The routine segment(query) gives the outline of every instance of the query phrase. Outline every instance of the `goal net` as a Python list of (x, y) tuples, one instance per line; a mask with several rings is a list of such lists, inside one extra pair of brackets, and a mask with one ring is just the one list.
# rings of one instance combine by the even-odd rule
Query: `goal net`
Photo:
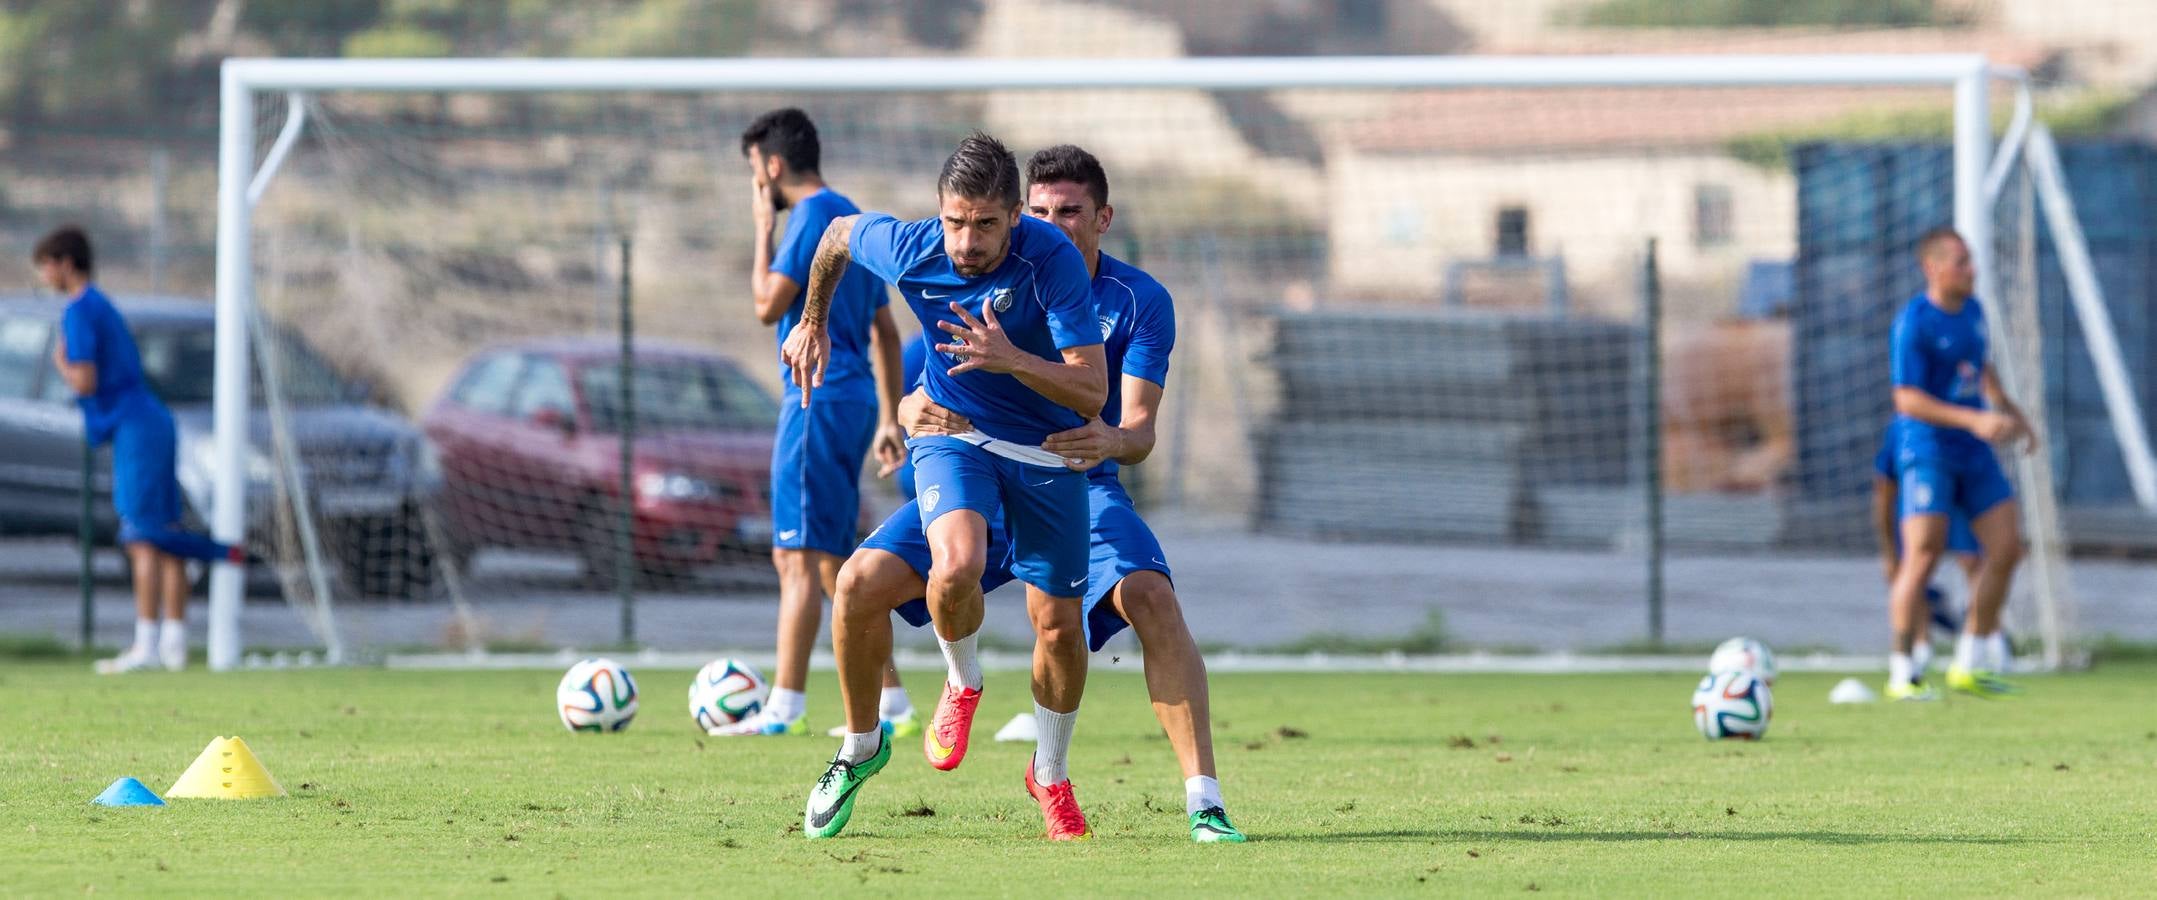
[[(293, 350), (256, 369), (266, 396), (248, 418), (246, 531), (272, 561), (249, 577), (249, 592), (282, 594), (303, 616), (245, 612), (251, 651), (335, 643), (347, 659), (407, 649), (769, 648), (775, 617), (769, 473), (780, 376), (773, 333), (752, 315), (750, 186), (738, 133), (763, 110), (800, 106), (820, 129), (824, 177), (865, 209), (933, 215), (936, 168), (963, 134), (981, 128), (1027, 154), (1075, 142), (1103, 161), (1116, 214), (1102, 250), (1151, 272), (1175, 295), (1177, 341), (1152, 458), (1123, 475), (1165, 548), (1195, 636), (1221, 651), (1598, 650), (1662, 642), (1685, 649), (1742, 633), (1782, 647), (1873, 653), (1885, 646), (1885, 591), (1870, 514), (1875, 455), (1890, 417), (1888, 324), (1921, 284), (1912, 248), (1930, 227), (1979, 223), (1995, 358), (2045, 434), (2039, 304), (2036, 218), (2017, 162), (1977, 209), (1958, 209), (1951, 79), (1913, 76), (1877, 59), (1741, 60), (1720, 69), (1579, 58), (1492, 66), (1438, 83), (1411, 61), (1214, 62), (1143, 84), (1126, 68), (1018, 62), (948, 68), (888, 61), (744, 63), (696, 90), (658, 69), (588, 62), (589, 90), (565, 67), (525, 85), (501, 68), (441, 68), (439, 83), (385, 83), (404, 63), (309, 69), (298, 82), (259, 69), (249, 174), (274, 162), (246, 236), (254, 334), (287, 334)], [(2013, 466), (2034, 551), (2010, 600), (2010, 626), (2029, 648), (2060, 645), (2072, 620), (2051, 477), (2042, 457)], [(871, 467), (861, 473), (864, 533), (901, 501)], [(992, 596), (989, 633), (1027, 641), (1020, 604)], [(1883, 118), (1920, 122), (1892, 139), (1850, 137)], [(1952, 566), (1942, 566), (1949, 596), (1966, 595)], [(920, 326), (895, 305), (908, 341)]]

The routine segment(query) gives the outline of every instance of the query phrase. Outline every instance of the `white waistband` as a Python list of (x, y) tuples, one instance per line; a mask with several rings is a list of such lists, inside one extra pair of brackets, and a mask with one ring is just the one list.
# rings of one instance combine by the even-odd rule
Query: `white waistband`
[(982, 448), (992, 453), (1015, 461), (1043, 467), (1061, 469), (1067, 468), (1063, 457), (1042, 448), (995, 439), (977, 430), (951, 436)]

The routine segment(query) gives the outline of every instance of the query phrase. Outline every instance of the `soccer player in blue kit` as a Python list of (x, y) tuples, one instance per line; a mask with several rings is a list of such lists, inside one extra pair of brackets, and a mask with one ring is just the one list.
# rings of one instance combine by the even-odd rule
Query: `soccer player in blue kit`
[(63, 314), (52, 363), (78, 397), (88, 439), (94, 446), (112, 442), (112, 496), (120, 524), (118, 539), (132, 564), (137, 611), (135, 642), (119, 656), (97, 663), (100, 673), (141, 671), (158, 665), (175, 672), (185, 667), (187, 650), (184, 616), (189, 587), (183, 560), (244, 562), (245, 552), (182, 529), (183, 509), (176, 474), (177, 430), (171, 414), (146, 382), (138, 349), (122, 315), (92, 281), (94, 262), (88, 237), (78, 228), (64, 227), (44, 237), (31, 254), (43, 282), (71, 300)]
[[(859, 508), (858, 480), (865, 454), (872, 448), (886, 467), (905, 457), (904, 434), (895, 423), (896, 404), (908, 386), (899, 375), (900, 340), (884, 284), (865, 270), (847, 266), (830, 298), (831, 359), (817, 406), (802, 404), (798, 386), (787, 380), (771, 467), (772, 557), (780, 582), (776, 667), (768, 700), (754, 715), (710, 730), (713, 736), (802, 734), (805, 716), (807, 668), (819, 628), (823, 598), (833, 592), (838, 569), (855, 545)], [(802, 316), (812, 254), (831, 220), (860, 210), (822, 179), (820, 138), (812, 121), (801, 109), (775, 109), (756, 118), (741, 134), (741, 150), (752, 170), (752, 211), (755, 235), (750, 281), (756, 316), (783, 340)], [(912, 705), (894, 670), (886, 669), (881, 702), (883, 717), (906, 734), (915, 729)], [(774, 242), (776, 213), (791, 209), (784, 233)]]
[[(992, 137), (977, 132), (963, 139), (939, 172), (937, 217), (908, 222), (877, 213), (834, 219), (812, 263), (808, 299), (783, 352), (809, 404), (830, 356), (827, 316), (832, 292), (847, 263), (855, 263), (896, 286), (931, 336), (938, 330), (949, 336), (923, 371), (923, 389), (932, 401), (967, 418), (973, 429), (957, 435), (911, 437), (918, 497), (933, 558), (925, 598), (948, 668), (946, 687), (924, 735), (924, 752), (933, 767), (949, 770), (962, 761), (982, 686), (976, 639), (984, 613), (981, 580), (989, 564), (989, 521), (1003, 517), (1014, 575), (1027, 585), (1028, 612), (1035, 629), (1033, 690), (1042, 751), (1059, 760), (1067, 749), (1083, 690), (1087, 660), (1081, 602), (1089, 580), (1088, 478), (1042, 444), (1098, 415), (1109, 391), (1105, 356), (1085, 259), (1057, 226), (1022, 215), (1018, 165), (1012, 153)], [(812, 837), (834, 822), (864, 780), (890, 760), (890, 742), (873, 723), (855, 722), (840, 751), (811, 793), (807, 820)], [(1089, 834), (1067, 778), (1039, 785), (1040, 772), (1028, 766), (1028, 790), (1041, 798), (1054, 838), (1081, 838)], [(858, 676), (841, 657), (841, 682)]]
[(1972, 294), (1975, 270), (1966, 242), (1950, 228), (1924, 234), (1916, 250), (1927, 288), (1903, 307), (1891, 330), (1891, 364), (1899, 446), (1897, 457), (1903, 557), (1892, 586), (1891, 600), (1895, 645), (1890, 661), (1888, 699), (1904, 699), (1921, 693), (1910, 654), (1926, 623), (1924, 592), (1945, 550), (1952, 516), (1966, 516), (1983, 556), (1947, 679), (1949, 688), (1982, 697), (1998, 697), (2014, 690), (1996, 675), (2006, 662), (2007, 646), (1999, 625), (2006, 593), (2024, 550), (2014, 492), (1992, 448), (1993, 443), (2034, 448), (2036, 437), (1987, 364), (1988, 342), (1982, 305)]
[[(1027, 163), (1027, 213), (1064, 228), (1087, 259), (1109, 367), (1118, 375), (1101, 416), (1079, 429), (1051, 436), (1045, 447), (1078, 460), (1073, 466), (1088, 470), (1092, 549), (1085, 619), (1089, 647), (1096, 650), (1127, 624), (1138, 633), (1153, 707), (1183, 771), (1191, 836), (1198, 842), (1242, 842), (1244, 836), (1228, 821), (1214, 767), (1204, 661), (1181, 615), (1163, 548), (1137, 513), (1117, 474), (1119, 465), (1142, 462), (1154, 447), (1156, 419), (1175, 338), (1174, 303), (1165, 289), (1148, 274), (1099, 250), (1113, 219), (1107, 177), (1098, 160), (1081, 148), (1064, 144), (1037, 152)], [(895, 610), (917, 627), (929, 622), (922, 598), (931, 555), (916, 506), (900, 508), (868, 538), (842, 570), (834, 611), (834, 642), (840, 654), (863, 654), (851, 669), (862, 671), (890, 647), (889, 611)], [(915, 434), (963, 432), (972, 425), (916, 391), (902, 404), (901, 423)], [(867, 685), (841, 685), (851, 713), (866, 718), (867, 708), (853, 709), (868, 693)], [(983, 585), (986, 591), (1011, 580), (1004, 568), (992, 567)]]
[[(1900, 505), (1900, 486), (1896, 461), (1899, 450), (1898, 429), (1892, 420), (1883, 431), (1882, 444), (1875, 457), (1872, 499), (1872, 518), (1880, 550), (1885, 581), (1891, 586), (1902, 559), (1900, 529), (1903, 518)], [(1951, 514), (1946, 547), (1956, 558), (1964, 572), (1967, 585), (1974, 585), (1978, 577), (1981, 557), (1979, 547), (1965, 517)], [(1929, 628), (1921, 627), (1910, 652), (1912, 677), (1918, 688), (1901, 699), (1916, 700), (1937, 700), (1937, 693), (1923, 683), (1932, 658)], [(1948, 606), (1948, 597), (1929, 583), (1925, 589), (1925, 602), (1930, 623), (1953, 635), (1961, 630), (1961, 619)]]

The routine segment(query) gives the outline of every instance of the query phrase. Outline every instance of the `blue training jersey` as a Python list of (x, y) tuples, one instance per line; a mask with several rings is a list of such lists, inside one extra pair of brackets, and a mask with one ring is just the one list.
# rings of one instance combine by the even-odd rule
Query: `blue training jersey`
[[(1092, 288), (1110, 379), (1107, 401), (1100, 416), (1110, 425), (1121, 424), (1121, 377), (1129, 375), (1164, 387), (1175, 338), (1175, 317), (1172, 299), (1166, 289), (1148, 273), (1102, 252)], [(1090, 478), (1116, 480), (1120, 466), (1113, 458), (1088, 471)]]
[[(1894, 322), (1891, 334), (1891, 370), (1895, 387), (1915, 387), (1943, 402), (1979, 410), (1986, 409), (1981, 380), (1987, 358), (1987, 335), (1982, 307), (1977, 298), (1969, 298), (1958, 312), (1949, 314), (1920, 293), (1908, 302)], [(1898, 414), (1896, 420), (1900, 434), (1899, 462), (1955, 463), (1990, 449), (1984, 441), (1966, 430), (1937, 426)]]
[[(1011, 230), (1007, 255), (994, 270), (974, 278), (957, 274), (944, 250), (941, 220), (935, 217), (905, 222), (883, 213), (870, 213), (858, 218), (851, 236), (851, 258), (864, 269), (896, 286), (927, 334), (942, 342), (949, 336), (935, 325), (941, 321), (961, 322), (947, 304), (956, 302), (979, 319), (984, 307), (992, 308), (1007, 336), (1021, 350), (1061, 363), (1061, 350), (1102, 343), (1084, 258), (1061, 230), (1045, 222), (1021, 215)], [(922, 384), (932, 401), (962, 415), (990, 438), (1037, 447), (1048, 435), (1083, 425), (1083, 416), (1040, 395), (1013, 376), (976, 370), (952, 376), (946, 370), (961, 360), (941, 353), (923, 369)]]
[[(828, 315), (831, 349), (823, 385), (816, 391), (819, 397), (873, 404), (878, 401), (869, 355), (871, 330), (876, 312), (889, 301), (883, 283), (857, 265), (848, 265), (833, 295)], [(770, 272), (787, 277), (802, 289), (777, 325), (776, 338), (780, 347), (802, 315), (814, 253), (832, 219), (859, 213), (859, 208), (844, 196), (827, 187), (798, 202), (790, 213), (784, 232), (773, 253)], [(781, 380), (790, 403), (799, 404), (799, 388), (792, 383), (790, 370), (782, 363)]]
[(96, 370), (96, 388), (93, 394), (79, 398), (78, 405), (84, 410), (86, 431), (95, 443), (108, 439), (119, 418), (141, 401), (155, 401), (145, 378), (136, 342), (120, 312), (95, 285), (90, 285), (62, 312), (61, 327), (67, 361), (74, 363), (94, 363)]

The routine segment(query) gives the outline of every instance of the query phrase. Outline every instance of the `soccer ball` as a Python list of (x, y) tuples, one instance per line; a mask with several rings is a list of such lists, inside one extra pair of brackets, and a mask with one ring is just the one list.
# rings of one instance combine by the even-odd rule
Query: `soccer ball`
[(562, 723), (571, 731), (621, 731), (629, 725), (637, 711), (637, 688), (629, 671), (611, 660), (603, 658), (586, 658), (571, 667), (560, 682), (557, 691), (557, 702)]
[(1696, 727), (1709, 740), (1725, 739), (1756, 740), (1765, 735), (1772, 715), (1772, 700), (1769, 686), (1751, 672), (1732, 671), (1709, 674), (1701, 680), (1691, 698)]
[(759, 673), (745, 662), (731, 658), (723, 658), (707, 664), (696, 674), (688, 691), (689, 711), (696, 726), (705, 731), (735, 722), (759, 711), (768, 694), (768, 686)]
[(1712, 654), (1709, 664), (1710, 673), (1747, 672), (1754, 674), (1762, 681), (1770, 685), (1774, 683), (1778, 674), (1778, 666), (1773, 652), (1761, 642), (1746, 637), (1734, 637), (1720, 644)]

